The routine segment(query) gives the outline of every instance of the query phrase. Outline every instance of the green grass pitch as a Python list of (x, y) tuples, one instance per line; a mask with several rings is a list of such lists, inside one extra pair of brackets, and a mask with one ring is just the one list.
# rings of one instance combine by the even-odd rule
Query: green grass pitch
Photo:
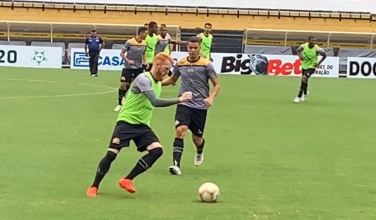
[[(136, 194), (132, 195), (119, 188), (117, 181), (128, 173), (140, 157), (134, 146), (121, 152), (102, 184), (97, 198), (87, 198), (85, 192), (92, 181), (99, 161), (106, 151), (117, 115), (113, 110), (117, 101), (117, 90), (120, 72), (100, 72), (99, 78), (90, 78), (88, 71), (6, 68), (0, 68), (0, 175), (0, 220), (64, 220), (68, 219), (83, 220), (125, 219), (136, 220), (204, 220), (303, 220), (307, 219), (350, 220), (366, 220), (376, 219), (376, 146), (375, 129), (376, 121), (375, 80), (330, 79), (312, 78), (309, 83), (310, 94), (306, 102), (298, 104), (293, 103), (299, 84), (299, 77), (243, 76), (220, 75), (221, 91), (210, 110), (205, 135), (207, 140), (205, 160), (201, 167), (195, 167), (193, 161), (195, 150), (189, 136), (185, 139), (185, 152), (183, 156), (182, 176), (170, 176), (166, 170), (171, 163), (172, 145), (174, 134), (174, 107), (155, 110), (152, 126), (165, 148), (163, 157), (146, 173), (135, 179)], [(217, 204), (205, 204), (198, 202), (198, 187), (206, 181), (212, 181), (220, 187), (221, 194)], [(164, 88), (162, 97), (176, 97), (178, 86)]]

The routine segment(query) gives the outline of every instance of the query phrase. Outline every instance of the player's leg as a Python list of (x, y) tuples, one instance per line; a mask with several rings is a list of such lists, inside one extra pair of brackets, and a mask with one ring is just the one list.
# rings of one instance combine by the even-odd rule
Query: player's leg
[(308, 94), (309, 94), (308, 89), (308, 84), (309, 78), (313, 75), (316, 70), (314, 69), (309, 69), (305, 72), (308, 72), (306, 73), (307, 79), (305, 89), (303, 94), (304, 94), (305, 99)]
[(108, 172), (113, 161), (116, 159), (117, 155), (123, 147), (125, 147), (129, 146), (129, 142), (130, 138), (127, 138), (128, 134), (123, 132), (127, 132), (127, 128), (124, 124), (118, 123), (115, 128), (109, 146), (108, 150), (105, 155), (101, 160), (99, 163), (95, 177), (93, 182), (91, 186), (87, 191), (87, 195), (91, 197), (97, 196), (97, 192), (100, 184), (104, 177), (107, 173)]
[(302, 101), (302, 97), (305, 90), (306, 90), (308, 78), (307, 73), (308, 75), (307, 70), (302, 69), (302, 75), (300, 88), (299, 92), (297, 96), (293, 101), (297, 103)]
[(180, 175), (181, 173), (180, 167), (181, 165), (181, 160), (184, 149), (184, 138), (185, 138), (188, 127), (191, 121), (191, 113), (190, 108), (184, 105), (177, 105), (176, 109), (175, 118), (175, 130), (176, 128), (175, 138), (173, 144), (173, 165), (169, 167), (169, 172), (174, 175)]
[(118, 104), (115, 108), (114, 111), (120, 111), (120, 110), (122, 106), (123, 98), (124, 98), (127, 91), (129, 87), (130, 83), (132, 79), (132, 71), (124, 68), (122, 71), (122, 74), (120, 80), (120, 86), (118, 92)]
[(197, 152), (194, 160), (194, 164), (197, 166), (201, 165), (204, 159), (204, 155), (203, 151), (204, 151), (205, 140), (203, 137), (205, 126), (206, 124), (207, 110), (204, 110), (192, 109), (192, 119), (189, 128), (191, 130), (192, 134), (192, 140), (194, 144), (196, 147)]
[(133, 179), (142, 173), (151, 168), (156, 161), (161, 157), (163, 153), (163, 149), (160, 143), (158, 138), (152, 130), (147, 126), (140, 126), (135, 132), (141, 133), (137, 137), (133, 139), (138, 151), (141, 152), (148, 151), (148, 153), (141, 158), (139, 160), (134, 167), (126, 177), (119, 180), (119, 185), (126, 190), (131, 193), (135, 193), (137, 191), (133, 185)]

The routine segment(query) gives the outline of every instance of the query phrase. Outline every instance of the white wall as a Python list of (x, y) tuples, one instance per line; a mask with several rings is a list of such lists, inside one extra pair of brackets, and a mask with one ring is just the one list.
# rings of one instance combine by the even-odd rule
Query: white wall
[[(376, 0), (300, 0), (269, 0), (265, 1), (255, 0), (218, 0), (214, 1), (202, 0), (133, 0), (99, 0), (98, 3), (115, 4), (143, 5), (176, 6), (214, 7), (235, 8), (247, 8), (270, 9), (294, 10), (337, 11), (357, 12), (376, 13)], [(22, 1), (47, 2), (92, 3), (92, 0), (19, 0)]]

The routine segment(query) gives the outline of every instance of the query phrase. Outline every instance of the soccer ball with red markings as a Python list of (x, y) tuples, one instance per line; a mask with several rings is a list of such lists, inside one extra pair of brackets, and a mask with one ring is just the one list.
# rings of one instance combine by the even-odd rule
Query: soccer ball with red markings
[(219, 188), (216, 184), (209, 182), (205, 182), (207, 183), (202, 184), (199, 189), (199, 197), (202, 202), (204, 202), (213, 203), (217, 201), (220, 193)]

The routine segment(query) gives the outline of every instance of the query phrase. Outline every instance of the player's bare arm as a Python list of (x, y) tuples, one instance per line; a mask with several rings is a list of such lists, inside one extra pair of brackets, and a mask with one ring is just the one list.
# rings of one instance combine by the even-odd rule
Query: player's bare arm
[(218, 94), (220, 90), (220, 86), (218, 78), (213, 78), (212, 77), (211, 82), (213, 86), (213, 88), (208, 98), (205, 99), (205, 103), (210, 107), (213, 103), (214, 99)]
[(188, 44), (188, 41), (179, 41), (171, 40), (170, 43), (171, 44), (185, 45)]
[(300, 60), (304, 60), (304, 55), (303, 57), (302, 52), (304, 48), (303, 44), (302, 46), (301, 44), (297, 49), (296, 51), (298, 56)]
[(204, 100), (207, 106), (210, 107), (213, 103), (214, 99), (218, 94), (220, 90), (220, 86), (219, 81), (217, 77), (217, 74), (215, 70), (213, 65), (210, 63), (209, 63), (206, 70), (210, 80), (213, 86), (213, 88), (209, 96), (209, 97)]
[(321, 65), (323, 62), (327, 57), (327, 55), (325, 51), (323, 50), (325, 49), (319, 48), (318, 47), (317, 53), (322, 56), (320, 60), (317, 64), (316, 67)]
[(162, 86), (168, 86), (172, 84), (176, 83), (176, 82), (179, 78), (181, 74), (177, 65), (175, 67), (174, 65), (173, 74), (169, 77), (167, 78), (162, 81)]
[(122, 58), (124, 60), (131, 65), (135, 64), (134, 63), (134, 61), (129, 59), (128, 58), (126, 54), (127, 50), (126, 48), (123, 48), (120, 53), (120, 55)]
[(173, 75), (172, 76), (167, 78), (162, 81), (162, 86), (168, 86), (172, 84), (176, 83), (179, 77), (180, 76)]

